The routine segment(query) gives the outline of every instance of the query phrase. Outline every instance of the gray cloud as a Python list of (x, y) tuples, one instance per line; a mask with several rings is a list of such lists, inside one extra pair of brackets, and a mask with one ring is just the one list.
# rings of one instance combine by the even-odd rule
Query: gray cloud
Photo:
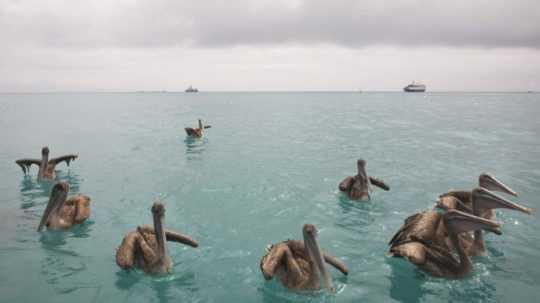
[(101, 48), (105, 47), (136, 48), (170, 47), (177, 46), (217, 47), (240, 45), (309, 44), (336, 44), (351, 47), (362, 47), (374, 45), (437, 46), (466, 47), (519, 47), (540, 48), (540, 7), (536, 0), (484, 0), (426, 1), (422, 0), (400, 1), (349, 1), (345, 0), (327, 1), (276, 0), (194, 1), (158, 0), (150, 1), (90, 1), (56, 0), (49, 1), (31, 0), (26, 1), (2, 0), (0, 4), (0, 37), (13, 47), (24, 45), (58, 48)]

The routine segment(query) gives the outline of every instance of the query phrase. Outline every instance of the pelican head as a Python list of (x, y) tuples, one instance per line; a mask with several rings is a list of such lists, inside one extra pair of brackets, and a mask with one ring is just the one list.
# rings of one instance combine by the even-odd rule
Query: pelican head
[(69, 189), (69, 184), (66, 182), (59, 182), (54, 185), (51, 192), (49, 201), (43, 214), (37, 230), (38, 232), (42, 230), (44, 226), (45, 226), (52, 216), (59, 212), (66, 200)]
[(325, 287), (329, 290), (333, 290), (332, 283), (330, 275), (325, 266), (323, 255), (318, 242), (318, 230), (314, 225), (310, 224), (305, 224), (303, 227), (303, 231), (304, 245), (315, 268), (314, 273), (318, 279), (319, 274), (322, 274), (324, 281)]
[(499, 196), (494, 193), (483, 187), (478, 187), (472, 190), (471, 198), (473, 202), (473, 207), (479, 210), (483, 210), (499, 208), (505, 208), (514, 210), (522, 212), (528, 214), (532, 214), (532, 209), (525, 207)]
[(158, 246), (158, 251), (159, 255), (163, 258), (167, 253), (166, 241), (165, 230), (163, 226), (164, 223), (165, 209), (162, 203), (158, 202), (155, 202), (152, 207), (151, 210), (153, 217), (154, 229)]
[(358, 175), (361, 175), (367, 178), (366, 165), (366, 161), (362, 159), (358, 159), (357, 162)]
[(443, 217), (447, 226), (456, 234), (466, 232), (480, 230), (484, 230), (492, 232), (498, 235), (501, 235), (500, 224), (491, 220), (490, 220), (473, 215), (453, 209), (450, 209), (445, 213)]
[(502, 192), (513, 196), (517, 197), (518, 195), (515, 191), (500, 181), (490, 174), (486, 173), (484, 173), (479, 176), (479, 186), (489, 190)]
[(456, 209), (462, 211), (470, 213), (472, 213), (472, 209), (465, 205), (462, 201), (457, 198), (453, 196), (441, 196), (436, 202), (435, 207), (442, 210)]
[(41, 152), (42, 154), (42, 156), (48, 156), (49, 154), (49, 149), (46, 145), (45, 147), (43, 147)]

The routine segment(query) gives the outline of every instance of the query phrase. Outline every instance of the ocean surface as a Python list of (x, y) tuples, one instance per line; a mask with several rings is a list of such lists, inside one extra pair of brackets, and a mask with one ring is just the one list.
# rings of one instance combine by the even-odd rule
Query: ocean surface
[[(387, 243), (408, 215), (430, 208), (438, 195), (451, 189), (472, 189), (480, 173), (488, 171), (521, 194), (512, 200), (539, 210), (540, 204), (540, 93), (435, 93), (417, 94), (393, 93), (200, 93), (196, 94), (174, 93), (116, 93), (0, 94), (0, 302), (401, 302), (537, 302), (540, 295), (540, 225), (538, 212), (530, 216), (512, 211), (498, 211), (498, 219), (503, 225), (503, 235), (487, 234), (488, 255), (473, 259), (474, 271), (464, 280), (450, 281), (427, 276), (402, 259), (386, 257)], [(350, 269), (349, 277), (331, 269), (337, 293), (298, 294), (286, 290), (277, 281), (265, 282), (258, 267), (266, 245), (291, 238), (300, 239), (303, 223), (316, 224), (322, 249), (344, 261)], [(137, 271), (124, 272), (115, 264), (115, 251), (125, 234), (140, 225), (151, 223), (150, 205), (158, 199), (166, 205), (165, 227), (188, 234), (200, 242), (199, 249), (169, 243), (169, 250), (174, 262), (174, 273), (164, 277), (151, 277)], [(53, 183), (37, 183), (35, 166), (27, 177), (14, 162), (18, 158), (39, 157), (42, 146), (49, 145), (52, 157), (75, 152), (80, 157), (69, 166), (59, 164), (57, 178), (71, 183), (71, 194), (84, 193), (92, 198), (92, 215), (87, 222), (68, 231), (35, 232)], [(355, 174), (357, 158), (366, 159), (368, 174), (385, 180), (391, 187), (390, 192), (374, 189), (370, 203), (352, 202), (337, 190), (338, 183), (346, 176)], [(197, 117), (212, 125), (203, 140), (187, 140), (183, 128), (196, 125)]]

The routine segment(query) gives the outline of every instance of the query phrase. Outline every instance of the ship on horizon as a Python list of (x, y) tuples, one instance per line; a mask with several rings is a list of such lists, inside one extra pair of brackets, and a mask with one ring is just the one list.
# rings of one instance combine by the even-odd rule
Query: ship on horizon
[(426, 91), (426, 87), (425, 85), (420, 83), (416, 83), (414, 80), (412, 83), (403, 88), (404, 92), (424, 92)]
[(198, 91), (198, 89), (197, 88), (193, 88), (191, 84), (185, 91), (187, 93), (197, 93)]

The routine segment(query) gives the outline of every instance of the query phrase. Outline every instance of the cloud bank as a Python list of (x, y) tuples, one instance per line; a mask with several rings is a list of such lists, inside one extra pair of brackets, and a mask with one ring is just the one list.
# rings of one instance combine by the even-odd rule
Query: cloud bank
[(133, 0), (105, 1), (50, 0), (1, 0), (0, 5), (0, 36), (12, 45), (33, 45), (61, 48), (96, 48), (105, 47), (144, 48), (181, 46), (218, 47), (241, 45), (311, 44), (328, 43), (356, 48), (374, 45), (474, 47), (517, 47), (540, 48), (540, 6), (536, 0), (479, 0), (475, 1), (465, 0), (446, 1), (430, 0), (391, 1), (317, 0), (308, 1), (294, 0), (177, 1), (173, 0), (137, 1)]

